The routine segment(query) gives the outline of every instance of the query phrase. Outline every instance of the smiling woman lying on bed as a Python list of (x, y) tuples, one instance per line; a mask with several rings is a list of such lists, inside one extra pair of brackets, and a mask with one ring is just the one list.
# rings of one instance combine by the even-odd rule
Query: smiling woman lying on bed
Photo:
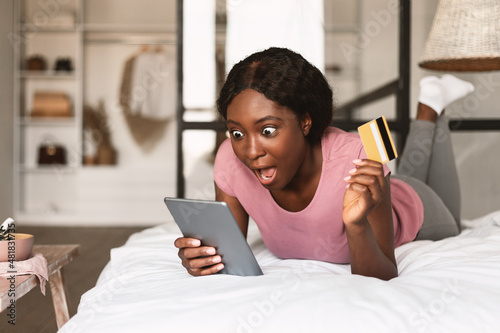
[[(393, 249), (416, 239), (440, 239), (458, 234), (460, 230), (460, 195), (458, 179), (450, 139), (447, 119), (443, 111), (446, 106), (474, 90), (473, 85), (449, 75), (422, 78), (417, 116), (411, 125), (406, 147), (401, 157), (397, 176), (393, 178), (387, 166), (367, 159), (359, 136), (330, 126), (333, 114), (332, 91), (322, 73), (299, 54), (283, 48), (271, 48), (252, 55), (235, 65), (230, 72), (217, 101), (219, 114), (225, 121), (231, 137), (219, 147), (214, 169), (216, 200), (228, 203), (244, 235), (247, 234), (249, 216), (256, 222), (266, 246), (272, 253), (281, 258), (309, 259), (338, 263), (350, 263), (352, 273), (388, 280), (399, 275)], [(175, 242), (184, 266), (191, 275), (213, 274), (223, 269), (223, 261), (214, 248), (202, 246), (198, 239), (178, 238)]]

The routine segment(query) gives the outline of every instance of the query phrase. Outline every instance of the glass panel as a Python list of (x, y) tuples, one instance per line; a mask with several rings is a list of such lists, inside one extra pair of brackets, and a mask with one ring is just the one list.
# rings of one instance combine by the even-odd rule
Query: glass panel
[(213, 180), (213, 165), (215, 157), (217, 139), (217, 132), (209, 130), (190, 130), (183, 133), (184, 170), (184, 174), (186, 178), (186, 197), (190, 198), (206, 200), (215, 200), (215, 195)]
[(184, 69), (183, 67), (184, 90), (183, 103), (186, 108), (213, 108), (215, 101), (215, 86), (216, 82), (215, 73), (216, 69), (215, 58), (215, 21), (216, 17), (215, 4), (215, 0), (184, 0), (184, 22), (183, 32), (184, 36), (183, 45)]

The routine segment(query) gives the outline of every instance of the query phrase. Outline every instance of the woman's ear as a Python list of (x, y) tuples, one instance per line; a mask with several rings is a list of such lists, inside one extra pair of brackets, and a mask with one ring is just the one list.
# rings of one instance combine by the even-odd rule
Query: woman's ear
[(304, 117), (302, 118), (301, 123), (301, 128), (305, 137), (306, 136), (309, 134), (312, 124), (312, 121), (310, 116), (309, 113), (306, 113)]

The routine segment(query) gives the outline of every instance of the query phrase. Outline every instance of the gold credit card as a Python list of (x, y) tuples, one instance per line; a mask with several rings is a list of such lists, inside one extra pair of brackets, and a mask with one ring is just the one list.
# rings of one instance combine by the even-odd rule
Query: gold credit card
[(358, 128), (358, 132), (361, 138), (364, 147), (367, 154), (367, 158), (384, 164), (398, 157), (385, 117), (382, 116), (359, 127)]

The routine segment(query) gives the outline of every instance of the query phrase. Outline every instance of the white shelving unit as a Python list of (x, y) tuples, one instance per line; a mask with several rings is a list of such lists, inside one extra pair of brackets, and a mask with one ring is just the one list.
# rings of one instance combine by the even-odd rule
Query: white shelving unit
[[(125, 163), (118, 165), (83, 165), (83, 109), (86, 103), (95, 106), (102, 97), (106, 102), (109, 116), (117, 118), (116, 97), (110, 97), (111, 93), (117, 94), (123, 61), (141, 46), (147, 44), (176, 46), (175, 1), (153, 0), (73, 0), (49, 2), (34, 0), (15, 0), (14, 57), (15, 61), (14, 88), (14, 205), (15, 217), (18, 222), (26, 224), (83, 224), (88, 225), (140, 223), (150, 224), (163, 221), (167, 209), (161, 206), (161, 197), (175, 194), (175, 170), (163, 164), (152, 170), (145, 170), (139, 166), (129, 164), (130, 156)], [(69, 96), (72, 106), (72, 116), (67, 118), (31, 117), (34, 92), (43, 90), (62, 91)], [(63, 145), (66, 149), (67, 165), (39, 165), (37, 159), (39, 146), (46, 140)], [(46, 59), (47, 69), (42, 71), (27, 70), (26, 59), (33, 55), (41, 55)], [(70, 72), (55, 71), (54, 66), (58, 57), (71, 58), (74, 70)], [(176, 153), (163, 151), (167, 160)], [(167, 140), (176, 140), (172, 132)], [(165, 179), (165, 174), (171, 174), (171, 181)]]
[[(31, 0), (15, 1), (15, 36), (18, 42), (14, 48), (15, 61), (14, 104), (15, 163), (14, 167), (15, 211), (17, 220), (35, 220), (42, 216), (55, 215), (68, 216), (74, 213), (76, 192), (76, 171), (81, 165), (80, 159), (81, 151), (82, 75), (82, 31), (81, 0), (74, 0), (49, 4)], [(72, 113), (71, 117), (57, 118), (31, 117), (34, 94), (38, 91), (56, 91), (65, 93), (70, 98)], [(67, 163), (63, 165), (39, 165), (37, 160), (39, 147), (45, 142), (56, 143), (65, 146)], [(27, 59), (35, 55), (42, 55), (46, 63), (46, 70), (28, 70)], [(59, 57), (70, 58), (73, 70), (69, 71), (55, 71), (55, 64)]]

